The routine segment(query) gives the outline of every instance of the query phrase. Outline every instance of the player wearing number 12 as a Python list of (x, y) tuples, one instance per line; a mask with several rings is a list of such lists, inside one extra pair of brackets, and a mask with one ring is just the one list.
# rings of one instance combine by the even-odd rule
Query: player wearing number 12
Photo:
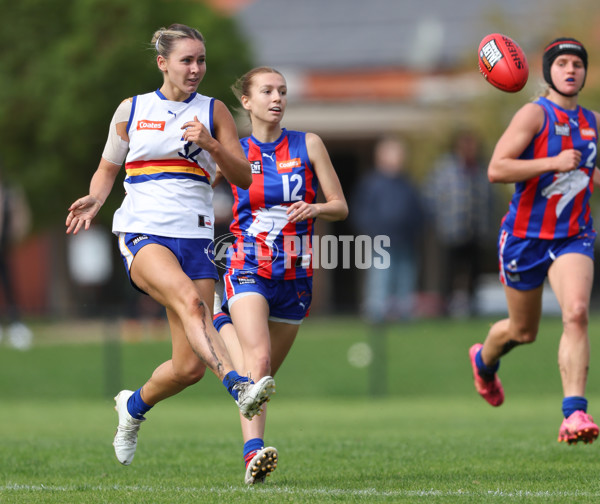
[[(348, 212), (347, 204), (338, 178), (322, 140), (316, 134), (285, 130), (281, 125), (287, 102), (287, 84), (282, 74), (271, 68), (259, 67), (241, 77), (233, 88), (252, 123), (252, 134), (240, 141), (252, 168), (252, 185), (248, 189), (232, 186), (234, 198), (233, 221), (230, 228), (237, 240), (228, 252), (228, 272), (224, 275), (225, 291), (223, 308), (226, 313), (215, 313), (215, 324), (233, 356), (237, 371), (257, 380), (266, 375), (274, 376), (291, 348), (301, 323), (308, 313), (312, 297), (312, 256), (310, 245), (316, 218), (332, 221), (344, 219)], [(262, 482), (277, 466), (277, 449), (264, 445), (265, 414), (250, 422), (242, 416), (243, 452), (246, 468), (245, 483), (252, 484)], [(317, 190), (320, 186), (326, 202), (317, 202)]]
[(578, 106), (578, 96), (585, 83), (588, 63), (587, 52), (579, 41), (569, 38), (559, 38), (548, 44), (543, 53), (543, 74), (548, 86), (547, 94), (524, 106), (517, 112), (496, 146), (487, 171), (491, 182), (515, 183), (515, 191), (508, 212), (502, 222), (498, 243), (500, 279), (503, 284), (508, 307), (508, 317), (492, 325), (484, 343), (472, 345), (469, 353), (477, 392), (491, 405), (500, 406), (504, 399), (504, 392), (497, 373), (501, 357), (518, 345), (533, 342), (536, 338), (541, 316), (543, 283), (547, 277), (561, 307), (563, 328), (558, 351), (558, 359), (563, 391), (562, 407), (564, 419), (559, 429), (558, 440), (573, 444), (579, 441), (589, 443), (597, 438), (599, 429), (587, 411), (585, 392), (590, 356), (588, 329), (589, 308), (594, 266), (593, 261), (595, 234), (590, 213), (589, 200), (595, 185), (600, 185), (600, 172), (596, 166), (599, 113)]

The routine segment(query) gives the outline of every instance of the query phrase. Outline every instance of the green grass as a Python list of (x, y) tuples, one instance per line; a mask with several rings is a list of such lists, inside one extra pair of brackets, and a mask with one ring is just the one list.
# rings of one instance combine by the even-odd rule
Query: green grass
[[(27, 353), (2, 347), (0, 353), (0, 503), (184, 503), (447, 502), (597, 502), (600, 497), (600, 462), (596, 445), (568, 446), (555, 442), (561, 418), (561, 390), (555, 358), (561, 323), (556, 319), (544, 319), (537, 344), (520, 348), (503, 361), (501, 371), (507, 398), (502, 408), (491, 408), (474, 393), (466, 349), (484, 338), (490, 320), (424, 321), (390, 327), (382, 334), (374, 334), (357, 319), (308, 320), (277, 379), (278, 392), (271, 403), (266, 441), (280, 450), (280, 464), (264, 486), (248, 488), (243, 483), (241, 439), (235, 406), (213, 375), (152, 410), (141, 430), (135, 462), (123, 468), (114, 457), (111, 444), (116, 419), (111, 396), (121, 386), (137, 388), (170, 351), (167, 340), (121, 344), (51, 344), (52, 323), (34, 326), (40, 344)], [(354, 368), (348, 361), (348, 350), (356, 343), (380, 344), (383, 354), (372, 368)], [(589, 388), (590, 412), (600, 416), (600, 393), (595, 363), (600, 357), (593, 353)], [(592, 344), (598, 340), (600, 319), (592, 321)]]

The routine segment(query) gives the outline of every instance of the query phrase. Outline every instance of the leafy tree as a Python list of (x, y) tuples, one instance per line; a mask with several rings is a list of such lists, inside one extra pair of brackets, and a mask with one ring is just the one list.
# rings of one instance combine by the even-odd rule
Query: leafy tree
[[(147, 0), (140, 2), (125, 0), (53, 0), (52, 5), (44, 0), (0, 0), (3, 21), (0, 33), (0, 60), (3, 71), (0, 75), (0, 152), (6, 177), (23, 185), (31, 203), (37, 228), (63, 224), (68, 204), (88, 190), (89, 181), (101, 154), (112, 115), (119, 102), (125, 98), (158, 88), (163, 83), (150, 42), (155, 29), (178, 22), (198, 28), (206, 38), (208, 71), (199, 91), (204, 94), (217, 97), (231, 106), (235, 100), (229, 89), (230, 84), (250, 67), (249, 52), (233, 21), (218, 14), (202, 3), (183, 0)], [(98, 220), (108, 224), (123, 195), (116, 186)]]

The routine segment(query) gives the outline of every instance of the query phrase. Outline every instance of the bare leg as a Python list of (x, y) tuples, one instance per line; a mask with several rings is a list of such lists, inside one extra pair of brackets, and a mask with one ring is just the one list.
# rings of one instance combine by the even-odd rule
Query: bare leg
[[(129, 391), (121, 391), (115, 398), (119, 422), (113, 443), (116, 457), (123, 465), (130, 465), (136, 452), (138, 431), (147, 407), (139, 404), (139, 398), (150, 408), (158, 402), (179, 392), (202, 378), (206, 367), (210, 368), (220, 380), (224, 382), (236, 400), (241, 413), (250, 418), (259, 413), (262, 405), (269, 397), (274, 387), (272, 377), (265, 377), (260, 383), (252, 384), (240, 379), (236, 374), (224, 381), (225, 376), (234, 370), (231, 358), (223, 341), (214, 327), (212, 317), (212, 310), (214, 294), (214, 280), (210, 279), (192, 281), (183, 271), (175, 256), (165, 247), (155, 244), (149, 244), (142, 248), (136, 255), (131, 268), (131, 278), (136, 285), (166, 307), (172, 336), (172, 358), (158, 366), (138, 395)], [(132, 397), (137, 406), (130, 404)]]
[(482, 349), (481, 356), (485, 364), (491, 367), (497, 363), (499, 359), (517, 345), (535, 341), (537, 335), (541, 314), (542, 286), (532, 290), (521, 291), (504, 285), (505, 294), (507, 301), (509, 317), (497, 322), (491, 327)]
[[(268, 323), (269, 307), (264, 297), (258, 294), (252, 294), (239, 299), (232, 305), (231, 312), (232, 319), (237, 326), (229, 324), (222, 328), (221, 332), (234, 359), (236, 370), (241, 374), (249, 374), (254, 381), (271, 373), (271, 347)], [(261, 414), (249, 421), (240, 415), (243, 436), (244, 442), (256, 438), (264, 438), (266, 419), (266, 403)]]
[[(237, 325), (227, 324), (221, 328), (221, 333), (239, 373), (248, 373), (257, 378), (276, 373), (291, 348), (299, 328), (297, 324), (269, 322), (269, 307), (264, 297), (258, 294), (252, 294), (239, 299), (231, 306), (232, 316)], [(277, 466), (277, 450), (271, 446), (263, 447), (266, 423), (266, 403), (262, 409), (262, 414), (249, 421), (240, 414), (240, 418), (246, 463), (245, 481), (247, 485), (263, 481)]]
[(143, 401), (147, 404), (152, 406), (158, 402), (176, 394), (197, 382), (203, 377), (206, 367), (193, 351), (186, 337), (181, 321), (172, 310), (167, 309), (172, 341), (172, 358), (158, 366), (150, 378), (142, 388), (141, 395)]
[[(212, 324), (212, 301), (214, 294), (214, 282), (210, 280), (192, 282), (182, 270), (174, 255), (167, 248), (152, 244), (144, 247), (137, 253), (131, 269), (132, 278), (136, 285), (168, 309), (170, 323), (176, 332), (176, 337), (182, 334), (186, 336), (191, 348), (198, 358), (221, 380), (234, 368), (224, 343)], [(205, 301), (210, 299), (210, 305)]]
[(563, 331), (559, 345), (558, 360), (562, 381), (564, 396), (584, 396), (585, 392), (590, 356), (590, 349), (588, 333), (589, 307), (593, 276), (593, 261), (585, 255), (573, 253), (559, 256), (549, 270), (549, 280), (561, 307), (563, 326)]
[[(258, 294), (245, 296), (234, 303), (231, 310), (233, 319), (236, 325), (228, 324), (221, 329), (221, 333), (233, 358), (237, 369), (240, 374), (250, 373), (254, 380), (267, 375), (274, 376), (280, 367), (288, 353), (295, 339), (300, 325), (272, 322), (268, 322), (268, 316), (269, 312), (266, 300)], [(251, 439), (264, 437), (266, 418), (266, 405), (264, 405), (262, 415), (249, 421), (241, 417), (242, 432), (244, 441)]]

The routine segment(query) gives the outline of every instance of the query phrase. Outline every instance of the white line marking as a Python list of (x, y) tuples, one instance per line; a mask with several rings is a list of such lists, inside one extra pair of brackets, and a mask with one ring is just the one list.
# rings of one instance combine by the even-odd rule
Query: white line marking
[[(547, 498), (553, 498), (600, 497), (600, 492), (570, 491), (551, 491), (505, 490), (499, 489), (493, 490), (469, 491), (465, 490), (447, 491), (433, 489), (413, 490), (397, 490), (381, 491), (373, 488), (352, 490), (348, 489), (322, 489), (316, 488), (308, 489), (302, 488), (280, 487), (267, 485), (260, 487), (252, 487), (252, 492), (263, 492), (270, 495), (274, 494), (308, 496), (362, 496), (385, 497), (447, 497), (462, 496), (509, 497), (520, 498), (524, 497)], [(76, 491), (81, 492), (112, 491), (119, 491), (153, 493), (160, 493), (176, 491), (189, 493), (208, 492), (213, 494), (226, 495), (243, 490), (251, 490), (246, 486), (234, 486), (218, 488), (196, 487), (175, 488), (169, 487), (125, 486), (116, 485), (110, 486), (54, 486), (14, 484), (9, 484), (0, 487), (0, 492), (14, 491), (65, 492)]]

